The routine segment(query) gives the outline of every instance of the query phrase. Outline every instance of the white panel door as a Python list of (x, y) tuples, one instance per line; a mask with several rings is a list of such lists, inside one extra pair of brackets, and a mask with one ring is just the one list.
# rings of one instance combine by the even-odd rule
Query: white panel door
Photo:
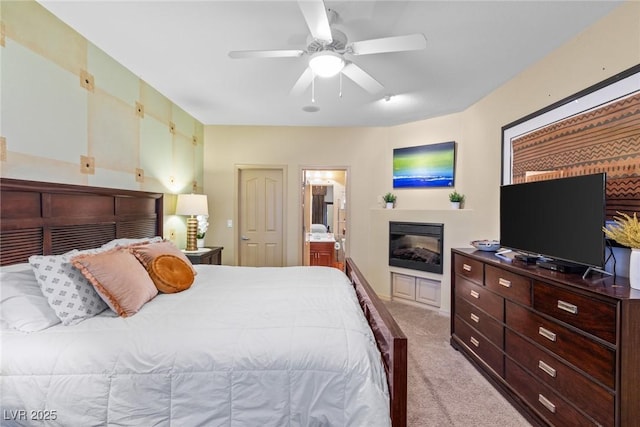
[(239, 203), (240, 237), (239, 266), (283, 266), (283, 171), (279, 169), (241, 169), (240, 174)]

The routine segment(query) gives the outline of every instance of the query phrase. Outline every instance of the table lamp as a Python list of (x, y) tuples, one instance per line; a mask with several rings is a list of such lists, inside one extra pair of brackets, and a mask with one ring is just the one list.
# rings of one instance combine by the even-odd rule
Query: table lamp
[(187, 219), (187, 236), (186, 251), (197, 251), (197, 228), (198, 222), (196, 218), (197, 215), (208, 215), (208, 204), (206, 195), (196, 194), (179, 194), (177, 198), (176, 215), (182, 215), (189, 216)]

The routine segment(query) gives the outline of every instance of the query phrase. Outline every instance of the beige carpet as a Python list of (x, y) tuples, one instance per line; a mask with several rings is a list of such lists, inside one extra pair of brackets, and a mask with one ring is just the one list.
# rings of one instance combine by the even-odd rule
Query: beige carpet
[(431, 310), (407, 305), (399, 302), (384, 302), (408, 338), (408, 427), (431, 427), (450, 426), (471, 427), (478, 426), (521, 427), (530, 425), (486, 379), (458, 352), (449, 345), (450, 318)]

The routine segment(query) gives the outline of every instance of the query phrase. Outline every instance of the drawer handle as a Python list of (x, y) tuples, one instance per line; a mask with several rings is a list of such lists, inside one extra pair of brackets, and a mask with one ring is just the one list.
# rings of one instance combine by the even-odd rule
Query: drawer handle
[(471, 313), (470, 316), (471, 320), (477, 323), (478, 323), (480, 319), (479, 316), (473, 313)]
[(539, 393), (538, 400), (546, 409), (553, 413), (557, 412), (556, 411), (556, 406), (548, 399), (543, 395)]
[(557, 304), (557, 308), (563, 310), (572, 314), (577, 314), (578, 312), (578, 308), (576, 305), (560, 300), (558, 300)]
[(543, 327), (539, 327), (539, 335), (540, 335), (546, 338), (551, 341), (555, 342), (556, 340), (556, 334)]
[(510, 288), (512, 285), (511, 281), (503, 278), (499, 278), (498, 283), (503, 286), (507, 288)]
[(465, 263), (463, 265), (463, 270), (468, 271), (466, 272), (471, 272), (472, 268), (471, 265), (469, 265)]
[(480, 295), (479, 292), (475, 291), (476, 290), (472, 290), (471, 289), (470, 294), (473, 298), (479, 299)]
[(554, 378), (556, 377), (556, 370), (552, 367), (546, 363), (544, 361), (540, 360), (538, 366), (541, 370), (550, 376)]
[(475, 338), (474, 337), (470, 337), (470, 341), (475, 347), (479, 347), (480, 342)]

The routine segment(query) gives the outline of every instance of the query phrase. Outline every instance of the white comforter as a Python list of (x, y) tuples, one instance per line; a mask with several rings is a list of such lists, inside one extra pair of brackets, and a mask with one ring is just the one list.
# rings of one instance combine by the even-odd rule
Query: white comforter
[(390, 426), (386, 379), (374, 339), (346, 277), (336, 269), (319, 267), (255, 268), (198, 265), (197, 279), (190, 289), (179, 294), (159, 295), (131, 318), (119, 318), (109, 311), (74, 326), (57, 326), (35, 333), (3, 332), (1, 339), (1, 425), (51, 425), (74, 426), (118, 425), (137, 426)]

